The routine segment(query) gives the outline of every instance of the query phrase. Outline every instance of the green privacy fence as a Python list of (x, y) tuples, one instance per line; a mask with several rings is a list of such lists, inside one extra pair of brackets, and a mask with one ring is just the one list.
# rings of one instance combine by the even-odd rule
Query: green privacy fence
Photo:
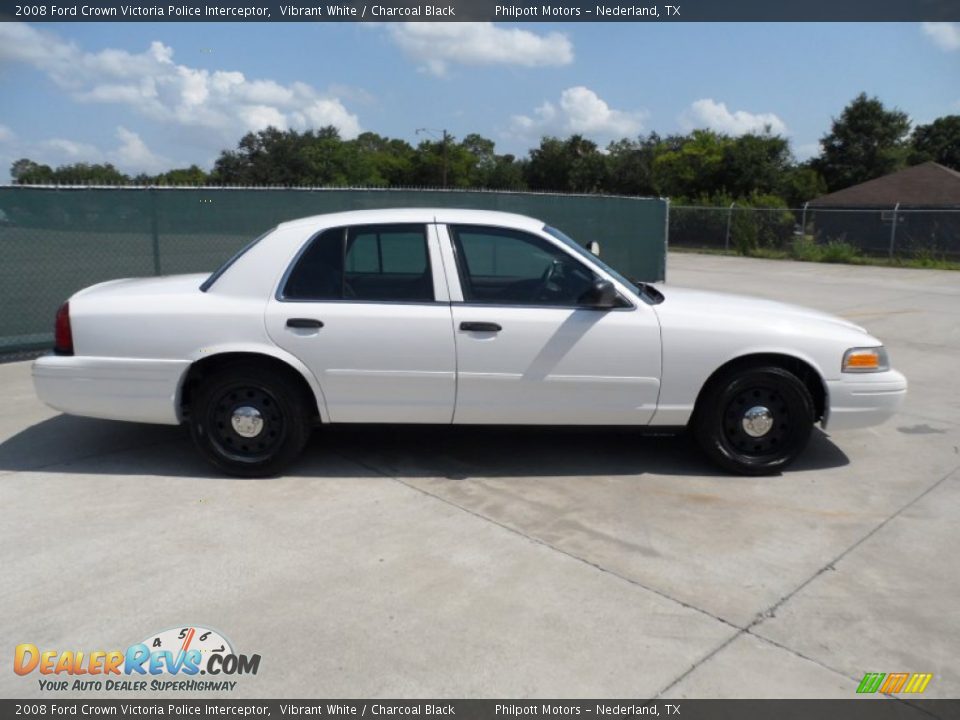
[(248, 241), (280, 222), (310, 215), (354, 209), (398, 207), (456, 207), (499, 210), (533, 216), (559, 228), (580, 242), (599, 241), (602, 258), (622, 273), (637, 280), (652, 281), (664, 279), (667, 214), (666, 200), (607, 196), (424, 190), (142, 188), (51, 188), (0, 186), (0, 354), (50, 346), (53, 318), (58, 305), (76, 291), (91, 284), (116, 278), (212, 271)]

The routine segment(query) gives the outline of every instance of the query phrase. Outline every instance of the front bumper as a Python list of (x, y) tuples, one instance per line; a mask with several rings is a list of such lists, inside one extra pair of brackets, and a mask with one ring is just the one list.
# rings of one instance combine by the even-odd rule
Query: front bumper
[(901, 405), (907, 394), (907, 379), (901, 374), (893, 369), (886, 372), (846, 374), (839, 380), (827, 381), (827, 413), (824, 419), (823, 428), (831, 430), (840, 430), (864, 428), (880, 424), (892, 416)]
[(48, 355), (37, 359), (31, 367), (35, 390), (39, 398), (51, 407), (69, 414), (106, 419), (165, 424), (178, 424), (178, 395), (181, 379), (189, 365), (188, 361)]

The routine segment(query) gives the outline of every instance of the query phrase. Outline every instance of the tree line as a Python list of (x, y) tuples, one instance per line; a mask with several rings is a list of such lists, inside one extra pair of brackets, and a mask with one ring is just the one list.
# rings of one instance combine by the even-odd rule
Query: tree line
[(126, 175), (110, 164), (75, 163), (54, 168), (25, 158), (12, 163), (11, 175), (15, 184), (86, 184), (113, 185), (435, 187), (666, 196), (680, 202), (714, 205), (738, 204), (768, 207), (796, 207), (818, 196), (893, 172), (903, 167), (932, 160), (960, 171), (960, 115), (949, 115), (912, 128), (907, 114), (863, 93), (849, 103), (820, 141), (821, 153), (805, 162), (795, 161), (788, 140), (767, 130), (735, 137), (709, 130), (663, 136), (656, 133), (615, 141), (602, 148), (584, 136), (546, 137), (524, 157), (497, 153), (494, 141), (475, 133), (458, 140), (444, 132), (442, 139), (425, 140), (416, 145), (370, 132), (345, 141), (334, 126), (302, 132), (271, 127), (244, 135), (235, 149), (222, 151), (210, 172), (194, 165), (154, 175)]

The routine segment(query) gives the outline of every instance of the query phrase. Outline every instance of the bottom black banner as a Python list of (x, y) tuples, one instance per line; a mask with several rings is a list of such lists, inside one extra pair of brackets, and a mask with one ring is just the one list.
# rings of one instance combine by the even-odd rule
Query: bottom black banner
[(746, 720), (774, 718), (778, 720), (805, 719), (893, 720), (897, 719), (960, 718), (960, 700), (902, 700), (874, 697), (845, 700), (587, 700), (232, 700), (0, 700), (0, 718), (55, 718), (85, 717), (138, 718), (146, 716), (195, 719), (206, 718), (471, 718), (548, 719), (578, 717), (614, 719), (657, 717), (688, 720), (729, 719)]

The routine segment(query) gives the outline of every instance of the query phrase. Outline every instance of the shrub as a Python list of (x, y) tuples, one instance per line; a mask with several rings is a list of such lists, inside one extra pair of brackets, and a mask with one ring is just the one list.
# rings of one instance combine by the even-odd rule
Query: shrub
[(758, 225), (753, 210), (735, 210), (731, 220), (731, 238), (738, 253), (742, 255), (748, 255), (759, 247), (759, 236)]
[(859, 258), (860, 254), (858, 248), (844, 241), (831, 241), (820, 248), (821, 255), (819, 259), (821, 262), (836, 263), (853, 263)]
[(808, 235), (803, 236), (795, 239), (791, 244), (790, 253), (793, 258), (800, 261), (813, 262), (820, 261), (822, 254), (821, 246), (817, 245), (812, 236)]

